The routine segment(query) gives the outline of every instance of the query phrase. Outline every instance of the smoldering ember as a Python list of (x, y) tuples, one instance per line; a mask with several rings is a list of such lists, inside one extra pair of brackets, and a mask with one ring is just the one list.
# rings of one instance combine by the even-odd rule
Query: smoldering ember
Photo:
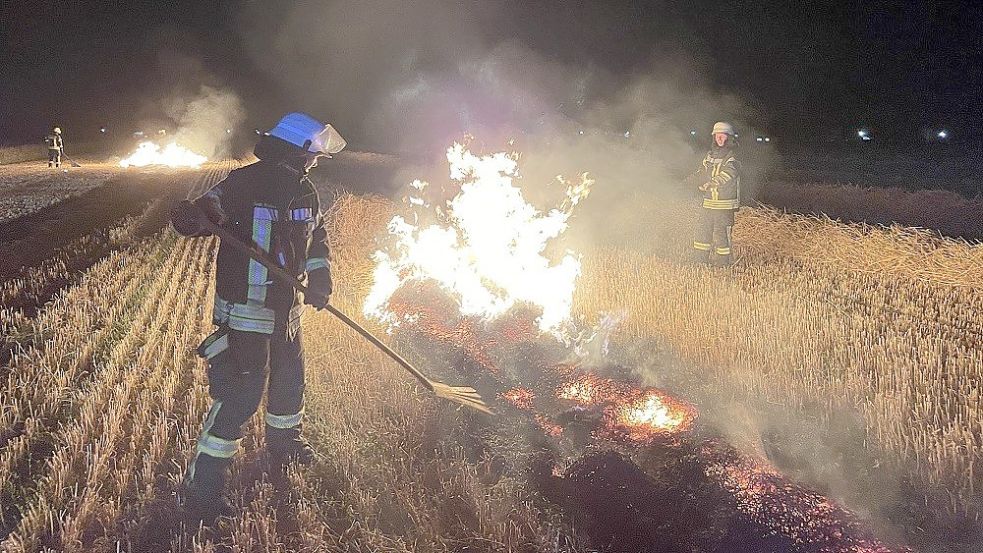
[(983, 171), (980, 154), (983, 7), (978, 4), (610, 2), (220, 0), (215, 2), (8, 2), (1, 8), (0, 148), (0, 550), (96, 552), (333, 551), (398, 552), (975, 553), (983, 550)]

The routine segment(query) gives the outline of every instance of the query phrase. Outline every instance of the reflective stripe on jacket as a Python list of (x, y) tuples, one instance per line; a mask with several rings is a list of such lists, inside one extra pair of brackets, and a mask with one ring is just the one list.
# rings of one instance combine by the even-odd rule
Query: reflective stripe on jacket
[(720, 152), (710, 151), (702, 162), (702, 171), (704, 179), (705, 177), (703, 207), (707, 209), (736, 209), (740, 207), (740, 175), (739, 171), (740, 165), (730, 150), (725, 150)]
[[(330, 257), (324, 219), (320, 212), (320, 202), (312, 182), (300, 171), (274, 162), (261, 161), (229, 173), (228, 177), (205, 194), (218, 201), (229, 220), (223, 225), (239, 240), (256, 243), (289, 273), (303, 281), (307, 271), (328, 266)], [(236, 330), (269, 334), (278, 328), (293, 331), (298, 325), (303, 308), (298, 293), (290, 286), (271, 278), (266, 267), (230, 246), (221, 243), (216, 262), (216, 294), (212, 322)]]

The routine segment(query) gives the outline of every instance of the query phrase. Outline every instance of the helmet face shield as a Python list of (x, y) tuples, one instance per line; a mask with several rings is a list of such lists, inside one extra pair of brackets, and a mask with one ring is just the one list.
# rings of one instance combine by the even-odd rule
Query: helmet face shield
[(347, 143), (345, 139), (334, 129), (332, 125), (328, 124), (324, 128), (312, 141), (308, 151), (324, 153), (330, 155), (338, 153), (346, 147)]
[(337, 153), (344, 149), (347, 143), (331, 125), (322, 123), (306, 113), (295, 112), (286, 115), (267, 134), (310, 153), (320, 153), (329, 155)]

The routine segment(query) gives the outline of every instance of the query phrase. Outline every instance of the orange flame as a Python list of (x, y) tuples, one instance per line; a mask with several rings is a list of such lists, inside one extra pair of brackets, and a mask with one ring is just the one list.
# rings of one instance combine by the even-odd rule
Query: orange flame
[(614, 438), (625, 438), (633, 442), (646, 443), (658, 437), (688, 430), (695, 419), (697, 413), (695, 407), (675, 399), (655, 388), (641, 389), (588, 373), (566, 383), (557, 390), (557, 397), (575, 402), (585, 407), (606, 405), (604, 409), (604, 428), (599, 433)]
[(647, 442), (658, 436), (681, 431), (689, 428), (696, 416), (696, 412), (693, 407), (674, 399), (655, 389), (648, 389), (638, 398), (619, 405), (612, 410), (610, 424), (616, 431), (621, 430), (630, 440), (638, 442)]

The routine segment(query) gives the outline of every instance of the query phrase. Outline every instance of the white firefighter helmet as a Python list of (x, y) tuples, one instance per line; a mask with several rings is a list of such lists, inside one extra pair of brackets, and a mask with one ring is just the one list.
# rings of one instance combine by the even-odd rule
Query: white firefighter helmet
[(295, 112), (284, 116), (268, 134), (311, 153), (335, 154), (343, 150), (347, 143), (335, 129), (329, 124), (325, 124), (305, 113)]
[(61, 134), (61, 130), (60, 127), (54, 127), (53, 130), (54, 133), (57, 134)]
[(712, 133), (710, 134), (714, 135), (720, 133), (726, 134), (730, 136), (735, 136), (735, 132), (734, 128), (730, 123), (724, 122), (716, 122), (713, 126)]

